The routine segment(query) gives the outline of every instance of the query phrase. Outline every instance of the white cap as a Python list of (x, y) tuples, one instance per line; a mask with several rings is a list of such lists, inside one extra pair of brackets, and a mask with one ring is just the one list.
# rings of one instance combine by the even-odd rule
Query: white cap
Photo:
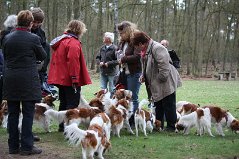
[(114, 38), (114, 33), (109, 32), (105, 32), (104, 37), (110, 38), (110, 39), (113, 44)]

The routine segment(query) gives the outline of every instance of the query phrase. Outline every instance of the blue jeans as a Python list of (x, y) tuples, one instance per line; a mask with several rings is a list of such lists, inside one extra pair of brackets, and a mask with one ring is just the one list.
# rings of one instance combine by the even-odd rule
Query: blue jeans
[(137, 109), (139, 104), (138, 98), (138, 94), (140, 89), (141, 83), (140, 84), (139, 79), (141, 75), (141, 73), (137, 73), (133, 74), (126, 75), (127, 77), (127, 89), (131, 91), (132, 91), (132, 98), (133, 106), (134, 108), (133, 107), (134, 114)]
[(33, 137), (32, 130), (33, 120), (35, 109), (35, 103), (38, 101), (22, 101), (22, 111), (23, 117), (22, 121), (22, 125), (21, 142), (19, 139), (20, 131), (19, 133), (18, 126), (19, 121), (20, 105), (20, 101), (9, 101), (8, 99), (8, 114), (9, 112), (8, 119), (8, 124), (9, 138), (8, 140), (9, 150), (16, 150), (20, 148), (20, 141), (21, 143), (21, 150), (28, 151), (32, 150), (33, 144)]
[(105, 75), (101, 73), (100, 75), (101, 89), (107, 89), (107, 84), (109, 84), (109, 92), (111, 92), (112, 93), (114, 89), (114, 84), (113, 79), (114, 81), (114, 76)]

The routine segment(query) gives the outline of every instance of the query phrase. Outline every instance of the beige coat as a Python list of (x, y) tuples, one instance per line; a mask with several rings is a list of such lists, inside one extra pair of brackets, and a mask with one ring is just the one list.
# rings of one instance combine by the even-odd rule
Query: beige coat
[[(146, 60), (142, 63), (144, 76), (148, 82), (148, 86), (151, 92), (153, 101), (157, 102), (158, 101), (175, 92), (177, 88), (178, 87), (182, 85), (182, 82), (178, 72), (175, 67), (171, 64), (168, 62), (171, 60), (168, 52), (166, 48), (164, 47), (160, 43), (156, 42), (151, 39), (147, 48), (146, 55)], [(146, 70), (145, 68), (146, 65)]]

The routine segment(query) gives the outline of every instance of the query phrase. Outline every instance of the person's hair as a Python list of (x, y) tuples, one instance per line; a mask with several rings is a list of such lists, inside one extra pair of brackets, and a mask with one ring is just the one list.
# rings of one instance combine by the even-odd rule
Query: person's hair
[(66, 29), (65, 30), (66, 32), (71, 33), (73, 34), (81, 37), (87, 30), (85, 24), (79, 20), (71, 20), (68, 25)]
[(43, 22), (44, 18), (45, 18), (44, 13), (41, 9), (42, 8), (37, 7), (39, 8), (31, 8), (31, 11), (34, 18), (34, 22), (35, 21)]
[(26, 27), (30, 26), (31, 22), (33, 22), (34, 19), (32, 14), (31, 11), (27, 10), (23, 10), (19, 12), (17, 16), (17, 25), (19, 26)]
[[(119, 31), (125, 32), (125, 33), (128, 37), (127, 41), (130, 42), (130, 41), (133, 36), (133, 34), (136, 30), (137, 32), (137, 25), (131, 22), (127, 21), (123, 21), (117, 25), (118, 32)], [(119, 35), (119, 40), (122, 41), (121, 37)]]
[(132, 40), (132, 44), (135, 46), (137, 46), (141, 43), (142, 44), (148, 43), (150, 40), (150, 38), (145, 32), (139, 31), (135, 32), (134, 31), (134, 35), (132, 39), (130, 40)]
[(17, 15), (9, 15), (5, 21), (4, 22), (4, 27), (7, 28), (11, 28), (16, 27), (17, 23)]
[(110, 32), (105, 32), (104, 35), (104, 37), (109, 38), (112, 44), (114, 41), (114, 33)]
[(169, 45), (169, 44), (168, 40), (163, 39), (160, 43), (165, 47), (167, 48)]

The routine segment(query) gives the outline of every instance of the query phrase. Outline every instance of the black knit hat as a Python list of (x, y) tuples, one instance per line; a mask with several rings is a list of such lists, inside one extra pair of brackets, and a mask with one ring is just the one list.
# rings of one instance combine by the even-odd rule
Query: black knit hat
[(37, 8), (32, 8), (31, 11), (33, 15), (34, 19), (34, 21), (38, 21), (43, 22), (44, 18), (44, 13), (39, 7)]

